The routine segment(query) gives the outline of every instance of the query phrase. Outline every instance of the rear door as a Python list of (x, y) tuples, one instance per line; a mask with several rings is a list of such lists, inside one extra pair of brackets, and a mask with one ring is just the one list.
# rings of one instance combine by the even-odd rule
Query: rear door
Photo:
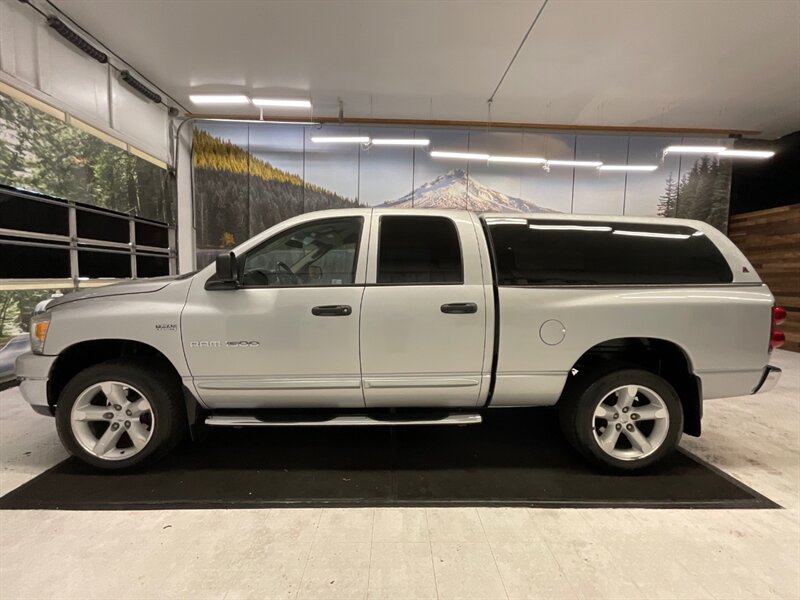
[(401, 214), (375, 211), (373, 215), (367, 279), (361, 310), (361, 366), (366, 406), (475, 406), (489, 380), (482, 374), (490, 368), (490, 353), (486, 352), (487, 303), (475, 227), (469, 213), (432, 214), (427, 211), (411, 211)]

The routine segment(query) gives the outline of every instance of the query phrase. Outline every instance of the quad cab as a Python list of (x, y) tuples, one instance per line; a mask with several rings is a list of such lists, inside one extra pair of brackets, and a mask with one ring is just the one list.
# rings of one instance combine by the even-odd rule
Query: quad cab
[(660, 461), (678, 445), (682, 434), (700, 435), (703, 400), (762, 392), (773, 386), (781, 370), (769, 366), (770, 350), (782, 340), (775, 328), (785, 315), (746, 258), (723, 234), (705, 223), (675, 219), (519, 214), (476, 214), (465, 211), (363, 208), (309, 213), (284, 221), (217, 258), (216, 264), (186, 275), (135, 281), (67, 295), (50, 302), (32, 318), (32, 351), (16, 360), (22, 394), (38, 413), (54, 415), (63, 445), (75, 456), (101, 469), (122, 469), (150, 463), (168, 452), (189, 429), (195, 437), (211, 426), (329, 426), (478, 424), (487, 410), (557, 405), (565, 436), (582, 455), (600, 466), (621, 470), (637, 470)]

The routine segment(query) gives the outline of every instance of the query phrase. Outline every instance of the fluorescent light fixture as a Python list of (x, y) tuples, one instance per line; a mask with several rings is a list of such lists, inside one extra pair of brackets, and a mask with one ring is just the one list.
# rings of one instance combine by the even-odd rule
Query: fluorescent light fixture
[(371, 143), (374, 145), (399, 146), (427, 146), (431, 143), (429, 139), (421, 138), (407, 138), (403, 139), (399, 138), (373, 138)]
[(608, 226), (591, 226), (569, 225), (555, 225), (531, 224), (528, 228), (536, 230), (561, 230), (588, 231), (611, 232), (612, 228)]
[(314, 136), (310, 140), (315, 143), (330, 143), (353, 144), (366, 144), (370, 142), (370, 138), (366, 136), (340, 136), (336, 137)]
[(676, 234), (652, 232), (622, 230), (621, 230), (614, 230), (612, 234), (619, 235), (659, 238), (674, 239), (687, 239), (691, 236), (688, 234)]
[(764, 159), (773, 157), (776, 153), (773, 151), (750, 150), (727, 149), (719, 153), (719, 157), (736, 158), (753, 158)]
[(649, 172), (654, 171), (659, 167), (656, 165), (603, 165), (597, 168), (602, 171), (634, 171)]
[(539, 157), (511, 156), (489, 156), (488, 160), (489, 162), (506, 163), (535, 164), (543, 164), (547, 161), (543, 158)]
[(477, 160), (486, 161), (490, 158), (488, 154), (442, 151), (431, 151), (430, 156), (435, 158), (454, 159)]
[(600, 161), (586, 161), (564, 160), (547, 160), (546, 163), (547, 166), (561, 166), (584, 167), (600, 167), (603, 163)]
[(255, 106), (264, 107), (304, 108), (309, 110), (312, 106), (310, 100), (304, 99), (284, 99), (262, 98), (253, 98), (252, 101)]
[(202, 121), (238, 123), (251, 123), (272, 124), (295, 125), (307, 125), (309, 126), (320, 125), (321, 123), (314, 121), (281, 120), (246, 119), (224, 118), (203, 118), (198, 120)]
[(673, 145), (664, 149), (664, 154), (671, 153), (700, 154), (717, 154), (727, 149), (723, 146), (713, 146)]
[(191, 102), (195, 104), (249, 104), (250, 100), (247, 96), (239, 94), (221, 95), (204, 95), (190, 95)]

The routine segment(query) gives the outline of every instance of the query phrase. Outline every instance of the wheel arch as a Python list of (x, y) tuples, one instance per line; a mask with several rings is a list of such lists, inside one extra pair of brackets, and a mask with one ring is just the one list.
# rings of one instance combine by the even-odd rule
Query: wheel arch
[(158, 349), (141, 341), (117, 338), (107, 338), (81, 341), (66, 348), (60, 352), (51, 369), (47, 390), (47, 403), (52, 407), (56, 406), (62, 391), (69, 381), (79, 372), (94, 365), (114, 359), (127, 358), (145, 359), (155, 363), (180, 382), (180, 375), (174, 364)]
[(581, 373), (596, 378), (619, 368), (631, 367), (640, 368), (654, 373), (662, 377), (674, 387), (680, 399), (684, 414), (684, 433), (694, 436), (700, 436), (703, 407), (702, 400), (702, 384), (700, 378), (695, 374), (690, 356), (686, 350), (678, 344), (668, 339), (649, 337), (622, 337), (603, 341), (587, 349), (572, 366), (562, 397), (569, 393), (571, 387), (581, 380)]

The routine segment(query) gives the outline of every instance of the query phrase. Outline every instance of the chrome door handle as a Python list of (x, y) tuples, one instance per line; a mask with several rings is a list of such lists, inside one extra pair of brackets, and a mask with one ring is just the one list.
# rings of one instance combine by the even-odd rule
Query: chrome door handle
[(311, 311), (314, 316), (349, 316), (352, 312), (352, 307), (348, 305), (323, 305), (313, 307)]
[(458, 303), (453, 303), (443, 304), (441, 307), (441, 312), (448, 314), (471, 314), (477, 312), (478, 308), (476, 303), (468, 302), (460, 302)]

